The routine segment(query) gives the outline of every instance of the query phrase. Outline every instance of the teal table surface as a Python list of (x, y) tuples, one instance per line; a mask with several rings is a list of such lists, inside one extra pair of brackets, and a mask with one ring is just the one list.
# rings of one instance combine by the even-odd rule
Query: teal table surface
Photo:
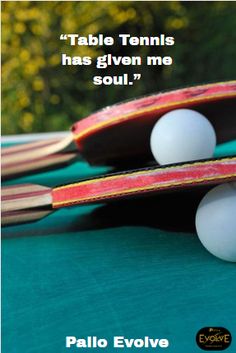
[[(155, 200), (114, 204), (73, 207), (56, 211), (47, 217), (37, 222), (2, 228), (2, 353), (57, 353), (87, 351), (91, 349), (65, 348), (66, 336), (75, 336), (79, 338), (94, 336), (107, 339), (109, 348), (91, 350), (108, 352), (157, 351), (166, 351), (170, 353), (193, 353), (201, 352), (195, 341), (196, 333), (204, 326), (223, 326), (231, 332), (233, 338), (231, 346), (226, 351), (231, 353), (236, 351), (236, 265), (219, 260), (208, 253), (201, 245), (194, 231), (188, 231), (189, 218), (192, 214), (181, 204), (168, 204), (163, 196), (155, 205)], [(107, 169), (90, 167), (86, 162), (79, 161), (68, 167), (16, 179), (6, 184), (31, 182), (51, 186), (73, 181), (103, 173)], [(152, 348), (139, 349), (135, 348), (115, 349), (112, 344), (114, 336), (123, 336), (127, 338), (141, 338), (145, 336), (168, 339), (170, 344), (168, 349)], [(227, 153), (227, 148), (221, 147), (218, 154)], [(177, 208), (180, 216), (176, 217)]]

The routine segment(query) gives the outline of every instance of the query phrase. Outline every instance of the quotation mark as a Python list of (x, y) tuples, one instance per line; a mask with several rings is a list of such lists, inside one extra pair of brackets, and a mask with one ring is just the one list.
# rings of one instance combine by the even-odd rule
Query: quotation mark
[(137, 73), (132, 76), (134, 76), (134, 80), (139, 80), (141, 78), (141, 74), (137, 74)]
[[(135, 81), (136, 80), (140, 80), (141, 76), (141, 74), (139, 74), (135, 73), (134, 75), (133, 73), (133, 80)], [(129, 85), (133, 85), (135, 83), (133, 81), (129, 81), (128, 83)]]
[(60, 36), (60, 40), (67, 40), (67, 34), (61, 34)]

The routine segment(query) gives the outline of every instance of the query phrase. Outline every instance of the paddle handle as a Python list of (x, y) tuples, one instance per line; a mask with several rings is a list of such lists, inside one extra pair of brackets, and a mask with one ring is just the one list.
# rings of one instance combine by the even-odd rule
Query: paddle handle
[(73, 141), (73, 136), (71, 133), (62, 139), (52, 139), (40, 141), (4, 148), (2, 150), (2, 175), (3, 179), (15, 177), (24, 174), (34, 171), (65, 164), (70, 162), (77, 157), (77, 148)]

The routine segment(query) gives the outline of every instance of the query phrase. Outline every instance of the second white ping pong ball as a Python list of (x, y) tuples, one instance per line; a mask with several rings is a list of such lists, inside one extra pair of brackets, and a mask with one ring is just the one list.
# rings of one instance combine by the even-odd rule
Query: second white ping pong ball
[(196, 215), (196, 228), (199, 239), (207, 250), (220, 259), (232, 262), (236, 262), (236, 183), (227, 183), (218, 186), (210, 190), (203, 198), (198, 207)]
[(216, 135), (213, 127), (206, 117), (196, 111), (188, 109), (178, 109), (167, 113), (158, 120), (153, 129), (151, 135), (150, 144), (152, 153), (155, 159), (160, 165), (183, 162), (209, 158), (213, 156), (216, 144)]

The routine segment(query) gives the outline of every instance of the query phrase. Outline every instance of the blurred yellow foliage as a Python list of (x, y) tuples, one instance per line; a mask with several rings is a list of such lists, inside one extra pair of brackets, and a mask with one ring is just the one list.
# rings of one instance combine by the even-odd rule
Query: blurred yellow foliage
[(53, 94), (50, 98), (50, 101), (51, 103), (56, 105), (57, 104), (60, 102), (60, 97), (59, 96), (54, 94), (54, 96)]
[(166, 27), (169, 31), (182, 29), (188, 26), (188, 19), (183, 17), (181, 18), (171, 18), (167, 21), (166, 26)]
[[(217, 75), (216, 79), (231, 78), (235, 65), (235, 58), (233, 52), (235, 45), (235, 12), (235, 5), (221, 2), (208, 4), (204, 1), (201, 5), (179, 1), (158, 2), (150, 1), (114, 1), (109, 2), (69, 1), (4, 1), (2, 5), (2, 128), (3, 134), (67, 129), (73, 122), (97, 109), (124, 99), (131, 98), (154, 91), (193, 82), (212, 80)], [(94, 63), (88, 67), (62, 67), (61, 62), (61, 53), (73, 56), (90, 56), (93, 60), (99, 55), (111, 53), (118, 55), (151, 55), (155, 52), (159, 55), (173, 55), (175, 64), (171, 67), (147, 69), (145, 65), (137, 70), (142, 73), (142, 80), (131, 87), (97, 87), (92, 84), (92, 77), (97, 74), (105, 74), (116, 75), (120, 68), (110, 67), (108, 71), (97, 71)], [(129, 33), (133, 35), (157, 35), (161, 33), (175, 36), (177, 44), (171, 48), (127, 47), (122, 49), (117, 42), (113, 47), (70, 47), (66, 41), (60, 41), (59, 36), (64, 33), (77, 33), (83, 36), (102, 33), (117, 38), (119, 33)], [(212, 67), (205, 70), (205, 60), (214, 51), (218, 55), (207, 61)], [(125, 68), (129, 72), (134, 73), (138, 68)], [(222, 55), (233, 60), (223, 60)], [(207, 36), (212, 35), (212, 42)], [(225, 38), (229, 39), (227, 44)]]
[(25, 132), (27, 132), (31, 131), (33, 120), (34, 119), (32, 114), (28, 112), (25, 112), (21, 117), (19, 123), (22, 128)]
[(25, 32), (26, 28), (27, 27), (23, 24), (25, 23), (19, 22), (14, 25), (14, 29), (15, 33), (21, 34)]
[[(18, 2), (11, 1), (2, 3), (2, 59), (3, 100), (2, 109), (3, 116), (2, 123), (2, 129), (4, 133), (26, 132), (53, 129), (58, 127), (56, 122), (50, 127), (50, 115), (56, 121), (53, 117), (57, 114), (65, 116), (65, 106), (54, 108), (64, 103), (73, 118), (78, 114), (88, 113), (89, 107), (84, 108), (82, 100), (76, 108), (76, 103), (71, 94), (71, 89), (75, 92), (82, 88), (78, 80), (85, 80), (84, 87), (91, 89), (90, 77), (86, 78), (78, 76), (73, 86), (72, 76), (78, 72), (78, 68), (71, 68), (69, 75), (67, 69), (60, 67), (61, 53), (65, 52), (69, 55), (91, 56), (92, 58), (103, 54), (102, 48), (81, 47), (80, 53), (76, 47), (72, 48), (65, 43), (59, 41), (59, 33), (80, 33), (84, 35), (106, 31), (112, 25), (113, 29), (135, 17), (136, 13), (129, 3), (124, 4), (118, 3), (110, 4), (101, 2), (96, 4), (87, 2), (34, 2), (30, 1)], [(58, 126), (61, 128), (69, 126), (71, 122), (66, 118), (63, 126)], [(47, 117), (42, 118), (42, 112), (47, 111)], [(61, 124), (62, 119), (58, 118)]]
[(36, 91), (42, 91), (44, 87), (44, 83), (42, 79), (40, 78), (36, 78), (33, 82), (33, 89)]

